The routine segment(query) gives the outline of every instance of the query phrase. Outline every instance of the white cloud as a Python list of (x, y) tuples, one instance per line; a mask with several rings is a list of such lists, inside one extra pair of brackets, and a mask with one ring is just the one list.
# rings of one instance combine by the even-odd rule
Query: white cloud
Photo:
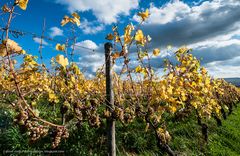
[[(92, 78), (95, 74), (95, 73), (99, 67), (100, 67), (104, 64), (105, 58), (105, 57), (104, 53), (94, 52), (91, 51), (87, 49), (79, 48), (81, 47), (76, 47), (76, 52), (79, 56), (79, 60), (77, 63), (84, 73), (87, 78)], [(91, 49), (93, 49), (97, 51), (102, 51), (103, 47), (100, 43), (100, 45), (98, 45), (94, 42), (90, 40), (86, 40), (76, 43), (76, 45), (85, 47)]]
[(190, 13), (191, 9), (188, 5), (181, 1), (177, 0), (172, 3), (168, 3), (165, 5), (159, 8), (155, 7), (152, 3), (150, 9), (149, 8), (150, 16), (148, 22), (154, 24), (165, 24), (170, 22), (174, 20), (178, 21), (185, 17), (186, 14)]
[[(178, 0), (174, 0), (174, 1), (167, 3), (159, 8), (154, 5), (154, 3), (151, 3), (149, 9), (150, 15), (147, 21), (146, 20), (147, 24), (161, 24), (163, 25), (173, 21), (178, 21), (185, 17), (185, 15), (189, 14), (191, 12), (191, 8), (186, 4), (183, 2)], [(134, 15), (133, 19), (139, 22), (140, 20), (140, 18), (136, 15)]]
[(209, 74), (216, 78), (233, 78), (240, 77), (240, 72), (238, 72), (240, 68), (240, 66), (233, 66), (227, 65), (223, 66), (219, 66), (215, 65), (217, 66), (207, 67), (207, 69), (209, 72)]
[(240, 77), (240, 67), (239, 60), (240, 62), (240, 57), (235, 57), (235, 58), (222, 61), (217, 61), (211, 62), (205, 65), (205, 67), (209, 70), (209, 74), (213, 76), (213, 77), (222, 78), (227, 78), (232, 77), (232, 78), (236, 77)]
[[(41, 44), (41, 38), (35, 37), (33, 39), (35, 43)], [(43, 39), (42, 40), (42, 45), (46, 45), (45, 46), (49, 44)]]
[[(239, 77), (240, 73), (238, 71), (239, 66), (232, 63), (236, 57), (240, 56), (240, 43), (240, 38), (236, 38), (240, 33), (240, 9), (240, 0), (214, 0), (204, 1), (200, 0), (192, 5), (190, 5), (180, 0), (172, 0), (161, 7), (157, 6), (152, 3), (149, 9), (151, 15), (143, 27), (145, 34), (149, 34), (153, 39), (151, 46), (161, 48), (162, 52), (160, 56), (154, 60), (152, 64), (158, 69), (161, 65), (161, 60), (169, 54), (169, 52), (163, 49), (170, 43), (174, 48), (183, 45), (189, 45), (189, 47), (194, 48), (193, 54), (199, 58), (204, 57), (203, 65), (207, 67), (212, 75), (216, 77)], [(58, 3), (67, 6), (70, 12), (77, 11), (81, 12), (90, 11), (98, 19), (91, 22), (83, 18), (81, 27), (84, 34), (95, 34), (105, 29), (104, 28), (105, 24), (110, 24), (118, 21), (118, 18), (122, 15), (129, 15), (131, 10), (138, 8), (139, 4), (139, 0), (134, 1), (128, 0), (122, 0), (114, 2), (107, 0), (102, 1), (82, 0), (54, 0)], [(92, 77), (96, 71), (104, 62), (104, 53), (92, 53), (88, 50), (77, 47), (76, 51), (80, 56), (78, 65), (85, 69), (88, 77)], [(97, 51), (103, 51), (103, 45), (98, 45), (90, 40), (86, 40), (78, 43), (76, 45), (88, 47)], [(113, 67), (118, 71), (120, 66)], [(103, 25), (98, 25), (98, 22), (103, 22)], [(168, 56), (171, 60), (174, 56)], [(136, 14), (133, 18), (137, 20)]]
[(98, 25), (94, 25), (97, 23), (95, 22), (90, 22), (86, 19), (84, 19), (81, 24), (80, 27), (82, 30), (84, 34), (95, 34), (103, 30), (105, 29), (103, 28), (105, 28), (103, 24)]
[[(190, 6), (182, 1), (178, 0), (173, 0), (160, 7), (156, 7), (152, 2), (149, 10), (150, 14), (149, 18), (147, 21), (148, 24), (165, 24), (173, 22), (180, 21), (183, 19), (190, 18), (190, 20), (195, 20), (199, 21), (204, 20), (204, 16), (211, 14), (216, 18), (220, 17), (220, 18), (229, 13), (228, 10), (224, 10), (220, 12), (217, 12), (217, 14), (213, 14), (215, 10), (216, 11), (220, 8), (226, 6), (231, 6), (233, 7), (240, 6), (240, 1), (236, 0), (218, 0), (206, 1), (201, 3), (195, 3), (195, 5), (194, 6)], [(137, 21), (138, 19), (136, 15), (132, 18)]]
[(88, 11), (92, 11), (94, 15), (99, 20), (97, 21), (102, 22), (106, 24), (110, 24), (116, 22), (117, 22), (118, 17), (121, 15), (128, 15), (130, 14), (130, 10), (138, 8), (139, 4), (138, 0), (97, 0), (99, 1), (93, 0), (56, 0), (57, 3), (68, 6), (67, 7), (70, 12), (77, 11), (83, 12)]
[(78, 65), (82, 66), (84, 68), (88, 68), (88, 72), (90, 72), (95, 73), (99, 67), (100, 68), (104, 63), (104, 61), (105, 59), (103, 54), (95, 53), (93, 54), (85, 55), (81, 57), (79, 57), (79, 60)]
[[(216, 77), (240, 77), (240, 73), (236, 72), (240, 65), (237, 65), (234, 59), (240, 57), (240, 9), (239, 11), (240, 4), (240, 0), (218, 0), (200, 1), (191, 5), (179, 0), (173, 0), (160, 7), (151, 4), (149, 9), (150, 13), (150, 16), (143, 27), (145, 34), (149, 34), (153, 38), (151, 45), (153, 47), (158, 47), (162, 49), (167, 45), (170, 44), (175, 47), (179, 47), (186, 44), (188, 47), (193, 48), (193, 54), (199, 58), (203, 58), (202, 63), (205, 66), (209, 69), (210, 73)], [(157, 58), (151, 63), (156, 67), (162, 60), (162, 58)], [(136, 15), (133, 19), (137, 20)], [(169, 59), (173, 59), (172, 55)], [(239, 64), (239, 58), (237, 63)], [(233, 65), (234, 61), (235, 65)]]
[[(83, 40), (85, 41), (78, 42), (76, 43), (76, 47), (75, 48), (77, 53), (81, 54), (82, 53), (87, 54), (85, 53), (89, 53), (90, 50), (88, 50), (90, 49), (94, 50), (97, 50), (99, 48), (97, 44), (94, 42), (90, 40)], [(80, 47), (84, 47), (89, 48), (89, 49), (86, 49)]]
[(212, 47), (219, 48), (224, 47), (235, 44), (239, 44), (239, 39), (233, 37), (240, 34), (240, 11), (236, 8), (240, 8), (240, 1), (234, 0), (215, 0), (196, 3), (196, 5), (191, 6), (179, 0), (173, 0), (161, 7), (157, 7), (151, 4), (150, 9), (150, 17), (147, 22), (144, 26), (144, 30), (153, 38), (153, 46), (166, 46), (167, 44), (171, 44), (174, 46), (189, 45), (193, 48), (203, 48)]
[(50, 36), (53, 38), (57, 36), (63, 36), (63, 30), (59, 29), (61, 28), (56, 27), (52, 27), (51, 29), (50, 27)]
[(234, 36), (238, 36), (236, 35), (240, 34), (240, 26), (238, 30), (236, 27), (236, 31), (229, 32), (225, 34), (219, 34), (218, 36), (203, 40), (196, 43), (190, 44), (189, 47), (195, 49), (202, 49), (214, 47), (217, 48), (221, 48), (233, 45), (240, 45), (240, 38), (234, 38)]
[(77, 62), (77, 63), (84, 72), (84, 75), (88, 78), (92, 78), (95, 74), (98, 69), (104, 65), (104, 59), (105, 61), (104, 54), (96, 53), (89, 53), (89, 54), (81, 56), (80, 58), (79, 56), (79, 62)]

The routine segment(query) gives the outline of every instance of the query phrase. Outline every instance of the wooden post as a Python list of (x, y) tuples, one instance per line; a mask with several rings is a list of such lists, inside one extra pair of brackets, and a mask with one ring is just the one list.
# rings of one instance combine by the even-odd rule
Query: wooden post
[[(112, 47), (113, 47), (111, 43), (107, 42), (104, 47), (105, 49), (105, 62), (106, 66), (105, 70), (106, 78), (106, 103), (110, 108), (114, 109), (114, 94), (113, 90), (112, 73), (112, 62), (111, 55)], [(107, 124), (108, 142), (108, 155), (111, 156), (116, 156), (116, 151), (115, 134), (115, 119), (111, 117), (110, 116), (107, 120)], [(108, 107), (107, 109), (109, 109)]]

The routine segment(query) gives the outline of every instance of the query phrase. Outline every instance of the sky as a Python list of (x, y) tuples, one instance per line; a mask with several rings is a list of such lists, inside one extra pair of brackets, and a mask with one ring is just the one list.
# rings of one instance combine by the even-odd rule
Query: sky
[[(104, 54), (103, 45), (107, 42), (104, 37), (109, 33), (111, 33), (111, 29), (114, 24), (118, 25), (119, 29), (123, 30), (126, 25), (130, 23), (137, 24), (139, 20), (136, 14), (149, 8), (150, 15), (149, 19), (143, 24), (141, 28), (146, 35), (150, 35), (152, 39), (149, 49), (157, 48), (161, 48), (161, 55), (152, 59), (151, 64), (162, 75), (162, 63), (165, 58), (173, 59), (173, 51), (184, 45), (193, 49), (193, 55), (197, 56), (201, 60), (201, 64), (208, 69), (210, 75), (217, 78), (236, 77), (240, 77), (240, 0), (143, 0), (49, 0), (29, 0), (28, 8), (25, 12), (18, 8), (11, 25), (11, 29), (23, 30), (29, 32), (34, 32), (34, 35), (26, 34), (17, 38), (13, 36), (10, 37), (17, 41), (28, 53), (39, 56), (39, 48), (40, 36), (42, 32), (44, 18), (46, 23), (44, 35), (54, 39), (54, 41), (45, 39), (43, 42), (43, 61), (48, 64), (51, 58), (62, 53), (55, 50), (56, 41), (65, 42), (67, 38), (72, 35), (72, 30), (70, 25), (61, 27), (60, 23), (64, 15), (69, 15), (73, 12), (78, 12), (81, 17), (81, 25), (76, 28), (75, 34), (77, 37), (77, 45), (87, 47), (94, 50), (94, 51), (76, 47), (74, 53), (74, 60), (89, 78), (93, 77), (96, 71), (104, 62)], [(0, 13), (0, 27), (5, 26), (7, 16)], [(0, 0), (0, 6), (6, 3), (10, 5), (13, 0)], [(132, 59), (136, 58), (136, 53), (134, 51), (130, 52)], [(120, 70), (121, 62), (115, 65), (115, 70)], [(174, 48), (170, 50), (166, 48), (169, 44)], [(132, 68), (138, 64), (133, 61)], [(68, 52), (72, 51), (69, 47)]]

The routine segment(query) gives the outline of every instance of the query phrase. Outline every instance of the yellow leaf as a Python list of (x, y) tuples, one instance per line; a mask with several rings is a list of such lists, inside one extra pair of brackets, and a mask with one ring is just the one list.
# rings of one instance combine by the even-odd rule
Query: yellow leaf
[(4, 44), (0, 44), (0, 56), (4, 57), (5, 56), (7, 55), (7, 51), (5, 45)]
[(148, 70), (146, 68), (142, 68), (142, 69), (141, 73), (145, 75), (143, 76), (146, 77), (148, 73)]
[(76, 83), (76, 80), (74, 76), (71, 76), (70, 78), (71, 82)]
[(188, 48), (184, 46), (185, 47), (180, 47), (182, 48), (178, 49), (177, 53), (178, 53), (182, 54), (187, 52), (189, 49)]
[(57, 94), (55, 94), (51, 92), (51, 93), (48, 94), (49, 98), (49, 101), (52, 102), (58, 103), (59, 101), (58, 97), (55, 95)]
[(112, 54), (112, 58), (115, 59), (119, 58), (120, 57), (120, 53), (119, 52), (115, 52), (117, 53)]
[(72, 12), (73, 19), (72, 17), (70, 21), (78, 26), (80, 25), (80, 16), (75, 12), (73, 14)]
[(65, 59), (63, 55), (57, 55), (56, 60), (56, 62), (63, 66), (64, 67), (66, 67), (69, 63), (68, 64), (68, 60), (66, 57)]
[(198, 106), (198, 103), (196, 101), (192, 101), (194, 102), (191, 102), (191, 105), (195, 108), (199, 107)]
[(109, 40), (113, 40), (114, 38), (114, 37), (111, 33), (107, 35), (105, 39)]
[(132, 39), (133, 38), (129, 35), (124, 35), (124, 41), (125, 45), (131, 43)]
[(75, 12), (71, 14), (73, 15), (72, 16), (77, 19), (80, 20), (80, 16)]
[(70, 17), (68, 16), (64, 16), (61, 22), (61, 26), (63, 26), (70, 22)]
[(173, 92), (173, 87), (171, 86), (170, 85), (167, 89), (167, 93), (172, 94)]
[(40, 110), (34, 109), (33, 112), (36, 117), (39, 117), (40, 112), (38, 111)]
[(204, 76), (207, 72), (208, 71), (204, 68), (203, 69), (202, 67), (201, 72)]
[(21, 49), (23, 48), (19, 46), (18, 43), (17, 43), (14, 41), (10, 39), (7, 40), (3, 41), (3, 44), (0, 44), (0, 56), (4, 57), (4, 55), (5, 57), (8, 53), (9, 55), (15, 53), (21, 54), (25, 51)]
[(174, 76), (173, 73), (171, 73), (168, 75), (168, 79), (171, 80), (172, 80)]
[(139, 30), (136, 32), (135, 39), (136, 40), (138, 44), (144, 45), (145, 41), (144, 36), (142, 30)]
[(131, 33), (134, 29), (134, 26), (131, 24), (130, 24), (126, 26), (124, 33), (124, 44), (128, 44), (131, 43), (132, 39)]
[(182, 67), (181, 66), (180, 71), (184, 73), (185, 72), (187, 71), (186, 67)]
[(26, 54), (26, 51), (25, 50), (21, 50), (20, 54), (21, 53), (22, 54)]
[(160, 49), (157, 48), (153, 50), (153, 54), (154, 56), (158, 56), (160, 53)]
[(17, 3), (22, 10), (26, 10), (28, 2), (28, 0), (16, 0), (19, 2)]
[(109, 117), (111, 115), (110, 111), (106, 110), (104, 110), (104, 115), (105, 117)]
[(6, 12), (10, 12), (10, 8), (5, 4), (1, 9), (2, 9), (2, 11), (6, 13)]
[(32, 101), (31, 104), (32, 106), (36, 106), (37, 104), (37, 102), (36, 101)]
[(71, 21), (72, 23), (78, 25), (76, 26), (80, 26), (80, 20), (74, 17), (70, 19), (70, 23)]
[(64, 16), (61, 22), (61, 26), (63, 26), (70, 22), (77, 25), (78, 27), (80, 24), (80, 16), (75, 12), (73, 13), (72, 14), (73, 17), (71, 18), (68, 16)]
[(53, 99), (57, 97), (56, 96), (54, 93), (49, 93), (49, 99)]
[(143, 19), (141, 20), (144, 21), (149, 17), (149, 10), (147, 8), (145, 12), (139, 12), (138, 15), (139, 16)]
[(141, 73), (143, 70), (141, 66), (140, 65), (136, 67), (135, 70), (136, 73)]
[(61, 44), (57, 44), (56, 46), (56, 50), (61, 51), (65, 51), (65, 44), (59, 45)]
[(119, 36), (117, 35), (115, 39), (115, 42), (120, 42), (121, 40)]
[(177, 108), (173, 106), (169, 106), (170, 111), (173, 113), (175, 113), (177, 109)]
[(164, 133), (164, 129), (160, 128), (158, 128), (157, 131), (158, 134), (160, 134)]

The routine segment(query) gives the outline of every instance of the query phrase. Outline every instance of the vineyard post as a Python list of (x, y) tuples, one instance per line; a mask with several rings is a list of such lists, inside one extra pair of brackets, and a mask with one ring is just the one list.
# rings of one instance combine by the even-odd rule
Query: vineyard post
[[(114, 94), (113, 90), (112, 73), (112, 61), (111, 57), (112, 49), (113, 48), (112, 43), (108, 43), (110, 42), (104, 44), (106, 45), (104, 46), (105, 50), (105, 61), (106, 67), (105, 71), (106, 75), (106, 103), (110, 108), (114, 109)], [(116, 151), (115, 134), (115, 120), (112, 116), (107, 119), (107, 124), (108, 142), (108, 155), (111, 156), (116, 156)], [(108, 107), (107, 109), (109, 109)]]

